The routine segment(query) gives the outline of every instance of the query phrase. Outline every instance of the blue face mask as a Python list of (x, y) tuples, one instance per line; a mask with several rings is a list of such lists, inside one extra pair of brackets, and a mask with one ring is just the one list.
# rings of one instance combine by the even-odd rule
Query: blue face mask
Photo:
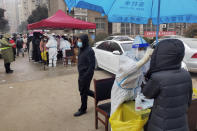
[(82, 48), (83, 44), (82, 46), (82, 42), (77, 42), (77, 46), (80, 48)]

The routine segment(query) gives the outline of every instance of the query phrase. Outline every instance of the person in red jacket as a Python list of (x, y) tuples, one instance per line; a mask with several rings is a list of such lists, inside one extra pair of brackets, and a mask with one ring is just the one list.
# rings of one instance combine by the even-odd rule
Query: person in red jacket
[(16, 57), (16, 46), (15, 42), (12, 38), (8, 41), (15, 46), (12, 47), (13, 50), (14, 58), (15, 60)]

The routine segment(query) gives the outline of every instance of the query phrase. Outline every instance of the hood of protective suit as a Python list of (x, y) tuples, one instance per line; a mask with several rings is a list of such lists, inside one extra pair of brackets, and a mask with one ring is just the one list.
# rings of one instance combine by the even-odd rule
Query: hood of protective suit
[(52, 48), (57, 47), (57, 42), (55, 38), (53, 36), (49, 35), (49, 40), (47, 44), (46, 43), (46, 47), (50, 48), (52, 47), (54, 47)]
[(87, 34), (83, 34), (85, 35), (82, 35), (78, 38), (81, 39), (83, 47), (82, 45), (82, 48), (79, 49), (82, 50), (89, 46), (89, 39)]
[(70, 50), (70, 48), (71, 44), (66, 40), (65, 40), (62, 38), (60, 38), (60, 49), (62, 50), (63, 49)]
[(57, 40), (51, 35), (49, 35), (49, 40)]
[(159, 42), (155, 49), (151, 58), (150, 69), (149, 74), (150, 72), (150, 75), (155, 72), (157, 72), (167, 70), (173, 70), (180, 69), (181, 67), (181, 63), (185, 54), (185, 49), (183, 44), (182, 41), (175, 39), (167, 39)]

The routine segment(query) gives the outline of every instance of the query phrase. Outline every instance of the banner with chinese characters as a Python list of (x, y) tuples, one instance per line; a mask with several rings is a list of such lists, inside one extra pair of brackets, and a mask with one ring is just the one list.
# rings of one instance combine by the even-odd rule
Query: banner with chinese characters
[[(159, 34), (159, 36), (165, 36), (176, 35), (176, 31), (160, 31)], [(156, 31), (145, 31), (144, 33), (144, 37), (156, 37)]]

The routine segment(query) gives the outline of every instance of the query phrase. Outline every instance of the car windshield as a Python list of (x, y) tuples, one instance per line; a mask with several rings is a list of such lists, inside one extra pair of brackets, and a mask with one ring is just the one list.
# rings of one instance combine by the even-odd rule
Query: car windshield
[(104, 40), (111, 40), (115, 38), (112, 36), (108, 37)]
[(131, 50), (132, 48), (132, 43), (122, 43), (121, 45), (124, 51), (126, 52)]
[(176, 35), (172, 35), (170, 36), (162, 36), (161, 39), (172, 38), (185, 38), (182, 36)]
[(191, 48), (196, 49), (197, 49), (197, 39), (187, 39), (183, 41)]
[(115, 40), (120, 41), (131, 41), (131, 39), (127, 37), (118, 37), (116, 38), (115, 39)]

